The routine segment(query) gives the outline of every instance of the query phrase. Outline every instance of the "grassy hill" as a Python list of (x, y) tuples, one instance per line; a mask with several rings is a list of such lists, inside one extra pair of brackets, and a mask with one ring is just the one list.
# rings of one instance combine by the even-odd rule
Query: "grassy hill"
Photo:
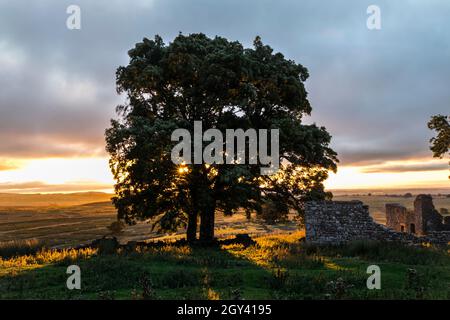
[[(48, 251), (0, 260), (0, 299), (450, 299), (450, 258), (447, 250), (428, 248), (414, 248), (391, 244), (357, 242), (343, 247), (318, 247), (307, 245), (299, 240), (305, 235), (300, 232), (289, 234), (256, 237), (256, 244), (248, 246), (241, 244), (220, 244), (214, 247), (190, 247), (182, 243), (171, 243), (150, 247), (143, 247), (131, 252), (121, 252), (111, 255), (101, 255), (94, 249), (54, 251)], [(70, 291), (66, 287), (67, 267), (74, 264), (81, 266), (81, 290)], [(366, 286), (367, 277), (366, 268), (374, 263), (381, 268), (381, 290), (368, 290)]]
[(66, 194), (62, 193), (48, 194), (24, 194), (4, 193), (0, 193), (0, 207), (37, 207), (42, 206), (46, 207), (51, 206), (71, 206), (95, 202), (101, 202), (110, 201), (112, 194), (97, 192), (81, 192), (79, 193), (70, 193)]
[[(16, 207), (10, 206), (0, 207), (0, 243), (15, 240), (37, 240), (51, 246), (65, 247), (88, 243), (111, 233), (108, 228), (117, 218), (116, 211), (110, 201), (97, 202), (67, 206), (43, 205), (36, 206)], [(253, 235), (286, 232), (298, 230), (298, 224), (294, 220), (274, 225), (268, 225), (263, 221), (254, 217), (250, 220), (246, 219), (245, 213), (241, 212), (230, 217), (218, 214), (216, 220), (216, 236), (222, 237), (240, 233), (247, 233)], [(120, 242), (125, 243), (132, 240), (137, 241), (152, 239), (175, 239), (184, 238), (186, 232), (180, 229), (177, 233), (161, 234), (151, 229), (151, 225), (144, 222), (131, 226), (127, 226), (121, 234), (117, 235)]]
[[(107, 226), (116, 219), (115, 209), (109, 201), (110, 195), (99, 193), (63, 195), (0, 195), (0, 299), (216, 299), (450, 299), (450, 258), (448, 248), (415, 248), (392, 244), (359, 242), (340, 247), (314, 247), (299, 240), (305, 235), (294, 220), (282, 224), (268, 225), (254, 217), (248, 221), (243, 213), (231, 217), (217, 216), (216, 235), (223, 240), (241, 232), (251, 234), (256, 241), (256, 245), (228, 244), (222, 242), (214, 247), (190, 247), (183, 243), (174, 241), (184, 237), (183, 229), (174, 234), (156, 234), (147, 223), (126, 228), (119, 241), (158, 239), (166, 241), (164, 245), (140, 247), (132, 252), (120, 251), (112, 255), (100, 255), (96, 249), (71, 250), (42, 249), (41, 242), (62, 247), (86, 243), (109, 233)], [(408, 207), (412, 205), (413, 198), (359, 195), (341, 196), (334, 200), (360, 199), (371, 207), (371, 213), (379, 222), (384, 216), (384, 203), (389, 202), (400, 202)], [(66, 287), (67, 267), (73, 264), (79, 265), (82, 271), (82, 290), (69, 291)], [(367, 267), (374, 264), (381, 267), (382, 290), (367, 290)], [(435, 199), (436, 207), (450, 207), (448, 197)], [(18, 254), (11, 255), (11, 246), (21, 246)]]

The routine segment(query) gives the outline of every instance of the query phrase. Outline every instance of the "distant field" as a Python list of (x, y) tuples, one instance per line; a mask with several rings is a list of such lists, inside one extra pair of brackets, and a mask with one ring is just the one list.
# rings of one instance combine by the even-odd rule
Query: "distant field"
[[(0, 241), (37, 239), (51, 246), (65, 247), (88, 243), (103, 236), (110, 234), (108, 227), (116, 218), (116, 211), (109, 200), (111, 195), (99, 193), (90, 193), (88, 194), (60, 195), (18, 195), (0, 195)], [(280, 233), (299, 230), (296, 221), (271, 226), (258, 219), (253, 218), (249, 222), (243, 213), (231, 217), (217, 216), (216, 221), (216, 235), (220, 237), (243, 233), (258, 235), (270, 233)], [(141, 241), (153, 238), (163, 239), (170, 238), (184, 238), (184, 231), (172, 234), (160, 234), (151, 231), (151, 225), (147, 223), (140, 223), (134, 226), (128, 226), (118, 237), (119, 241), (123, 243), (133, 240)], [(15, 200), (20, 200), (16, 206), (12, 205)]]
[[(107, 228), (116, 218), (116, 211), (110, 201), (111, 195), (102, 193), (80, 193), (76, 194), (27, 195), (5, 194), (0, 194), (0, 241), (37, 239), (53, 246), (72, 246), (86, 243), (111, 233)], [(273, 225), (267, 225), (262, 221), (253, 217), (249, 222), (242, 213), (229, 217), (219, 215), (216, 219), (216, 234), (219, 238), (239, 233), (247, 233), (254, 235), (291, 232), (299, 229), (298, 224), (294, 221), (283, 224)], [(372, 196), (362, 195), (335, 196), (334, 200), (360, 200), (369, 205), (371, 214), (380, 223), (385, 223), (385, 204), (396, 202), (412, 208), (414, 198), (391, 197), (376, 195)], [(175, 234), (159, 234), (151, 231), (151, 225), (147, 223), (140, 223), (134, 226), (126, 227), (125, 231), (118, 237), (120, 242), (126, 242), (132, 240), (141, 241), (153, 238), (163, 239), (170, 238), (183, 238), (184, 234), (183, 230)], [(434, 201), (436, 208), (446, 208), (450, 210), (450, 198), (434, 196)]]
[(45, 207), (58, 206), (71, 206), (96, 202), (102, 202), (109, 201), (113, 195), (100, 192), (84, 192), (82, 193), (58, 194), (20, 194), (0, 193), (0, 207), (30, 207), (30, 206), (34, 207), (41, 206)]
[[(374, 195), (370, 196), (366, 195), (340, 195), (338, 196), (334, 196), (332, 200), (340, 201), (359, 200), (369, 206), (370, 213), (375, 220), (381, 223), (385, 223), (386, 220), (385, 215), (385, 203), (398, 203), (412, 210), (415, 196), (408, 198), (402, 197), (398, 197), (379, 195)], [(445, 208), (450, 211), (450, 198), (443, 196), (433, 195), (433, 202), (436, 209)]]
[(115, 212), (114, 208), (110, 202), (95, 203), (82, 205), (62, 207), (63, 206), (44, 206), (40, 205), (35, 207), (0, 207), (0, 241), (33, 239), (34, 238), (50, 244), (77, 244), (82, 243), (90, 239), (94, 239), (106, 234), (109, 231), (105, 228), (115, 220)]

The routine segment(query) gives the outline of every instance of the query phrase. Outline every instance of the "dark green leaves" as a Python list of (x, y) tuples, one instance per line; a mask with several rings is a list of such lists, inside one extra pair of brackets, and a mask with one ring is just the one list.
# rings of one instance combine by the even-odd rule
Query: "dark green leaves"
[[(117, 109), (121, 121), (114, 121), (106, 132), (107, 150), (111, 156), (110, 165), (116, 181), (114, 202), (121, 218), (131, 223), (138, 219), (157, 218), (161, 229), (173, 229), (184, 223), (186, 216), (201, 213), (202, 217), (217, 210), (230, 214), (240, 208), (260, 211), (262, 203), (270, 200), (279, 207), (301, 210), (301, 201), (310, 198), (323, 198), (327, 196), (322, 183), (327, 177), (327, 170), (336, 170), (337, 155), (329, 146), (331, 137), (324, 127), (302, 124), (302, 117), (310, 113), (311, 109), (304, 83), (309, 76), (307, 68), (286, 58), (280, 53), (276, 53), (257, 36), (253, 48), (244, 49), (240, 43), (220, 37), (210, 38), (203, 34), (192, 34), (187, 36), (180, 34), (167, 46), (158, 35), (152, 41), (146, 38), (129, 51), (130, 62), (127, 66), (119, 67), (116, 74), (118, 92), (127, 94), (127, 103)], [(215, 128), (225, 133), (225, 129), (280, 129), (280, 155), (283, 165), (276, 177), (260, 176), (260, 165), (188, 165), (186, 171), (182, 171), (170, 161), (170, 151), (176, 143), (170, 140), (172, 130), (183, 128), (192, 132), (194, 120), (202, 121), (204, 129)]]

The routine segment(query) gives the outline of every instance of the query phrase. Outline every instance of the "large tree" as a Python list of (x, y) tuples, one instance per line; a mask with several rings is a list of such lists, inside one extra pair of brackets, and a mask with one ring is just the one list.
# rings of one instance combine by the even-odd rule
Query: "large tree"
[[(209, 38), (203, 34), (179, 35), (167, 46), (158, 35), (152, 40), (145, 38), (128, 52), (130, 59), (129, 64), (117, 69), (117, 92), (127, 94), (126, 104), (116, 107), (120, 119), (111, 121), (111, 127), (106, 130), (107, 151), (111, 154), (110, 166), (116, 181), (114, 202), (119, 218), (131, 224), (137, 221), (151, 219), (161, 230), (173, 230), (187, 225), (187, 239), (192, 242), (196, 239), (198, 220), (200, 220), (200, 241), (211, 241), (214, 237), (214, 219), (217, 212), (232, 214), (242, 207), (248, 213), (261, 211), (261, 207), (266, 204), (276, 205), (278, 210), (302, 212), (302, 202), (309, 199), (323, 199), (330, 196), (324, 189), (323, 182), (328, 176), (328, 170), (336, 171), (337, 155), (329, 146), (331, 137), (324, 127), (302, 124), (302, 116), (310, 114), (311, 110), (304, 84), (309, 75), (305, 67), (285, 58), (281, 53), (275, 53), (257, 37), (252, 48), (244, 49), (240, 42), (233, 42), (221, 37)], [(179, 127), (194, 132), (194, 121), (202, 121), (204, 130), (214, 127), (224, 133), (226, 129), (279, 129), (279, 139), (281, 168), (274, 176), (261, 175), (260, 164), (198, 164), (176, 165), (171, 160), (171, 151), (176, 142), (171, 141), (171, 133)]]
[(450, 126), (449, 119), (450, 121), (450, 116), (437, 115), (432, 117), (428, 124), (429, 129), (437, 131), (436, 137), (431, 138), (430, 142), (431, 144), (430, 148), (433, 153), (433, 156), (437, 158), (442, 158), (449, 153), (450, 145)]

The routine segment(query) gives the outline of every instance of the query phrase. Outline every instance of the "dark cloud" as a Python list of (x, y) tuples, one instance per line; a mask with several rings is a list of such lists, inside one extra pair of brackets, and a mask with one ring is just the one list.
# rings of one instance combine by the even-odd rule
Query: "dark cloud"
[(4, 140), (0, 142), (0, 149), (2, 157), (26, 159), (36, 158), (59, 157), (93, 157), (106, 156), (103, 139), (101, 135), (86, 136), (84, 140), (82, 135), (72, 135), (65, 133), (66, 134), (54, 135), (48, 135), (4, 134)]
[(394, 165), (376, 166), (362, 169), (361, 171), (364, 173), (397, 172), (414, 172), (431, 171), (448, 170), (448, 164), (444, 163), (428, 163), (426, 164), (414, 164)]
[(450, 91), (447, 86), (450, 81), (450, 2), (437, 0), (377, 1), (382, 13), (382, 31), (369, 31), (366, 27), (366, 8), (374, 1), (358, 0), (323, 2), (312, 0), (271, 1), (267, 0), (240, 1), (176, 0), (96, 1), (80, 0), (76, 2), (82, 9), (82, 31), (70, 31), (65, 28), (66, 8), (74, 1), (58, 0), (24, 1), (0, 1), (0, 138), (0, 157), (85, 156), (103, 154), (104, 144), (103, 135), (116, 106), (124, 99), (117, 96), (114, 89), (115, 69), (127, 62), (126, 52), (145, 36), (161, 35), (168, 42), (179, 33), (204, 32), (210, 36), (219, 35), (240, 41), (249, 46), (256, 35), (261, 35), (264, 41), (308, 68), (311, 76), (307, 83), (314, 116), (306, 121), (325, 125), (333, 136), (333, 146), (339, 153), (342, 165), (376, 163), (392, 160), (429, 156), (428, 141), (432, 134), (425, 125), (432, 114), (449, 112)]
[(398, 148), (393, 148), (393, 146), (389, 145), (384, 148), (375, 145), (371, 148), (362, 147), (360, 148), (343, 147), (338, 149), (340, 152), (339, 156), (340, 162), (349, 165), (364, 166), (383, 163), (387, 161), (394, 160), (398, 161), (405, 160), (412, 160), (416, 158), (422, 158), (431, 157), (428, 151), (418, 148), (408, 148), (408, 146), (398, 146)]

